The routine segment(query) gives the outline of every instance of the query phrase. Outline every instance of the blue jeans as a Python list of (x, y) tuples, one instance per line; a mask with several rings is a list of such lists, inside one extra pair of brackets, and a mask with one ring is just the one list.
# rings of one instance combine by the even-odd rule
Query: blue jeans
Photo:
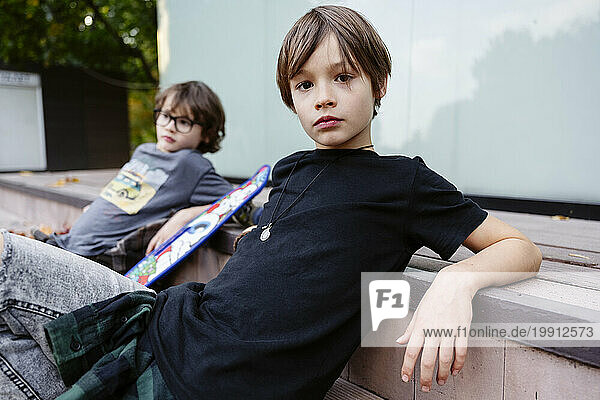
[(57, 369), (45, 336), (43, 325), (51, 320), (85, 305), (112, 297), (123, 292), (148, 289), (97, 263), (55, 247), (33, 240), (0, 231), (4, 239), (4, 245), (0, 250), (1, 255), (0, 268), (0, 399), (53, 399), (66, 390)]

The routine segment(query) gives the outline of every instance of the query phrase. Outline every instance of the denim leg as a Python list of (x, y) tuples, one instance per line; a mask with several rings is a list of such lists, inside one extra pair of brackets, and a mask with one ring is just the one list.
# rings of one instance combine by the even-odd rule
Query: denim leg
[(4, 244), (0, 266), (0, 399), (52, 399), (65, 390), (57, 370), (42, 325), (63, 314), (70, 312), (87, 304), (107, 299), (123, 292), (148, 289), (97, 263), (55, 247), (37, 241), (3, 232)]

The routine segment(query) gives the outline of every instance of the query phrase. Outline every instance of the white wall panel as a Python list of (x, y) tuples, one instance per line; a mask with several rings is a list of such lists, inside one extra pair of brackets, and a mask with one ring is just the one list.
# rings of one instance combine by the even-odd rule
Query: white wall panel
[[(501, 1), (429, 0), (350, 0), (333, 2), (351, 7), (363, 13), (379, 31), (392, 54), (393, 72), (380, 114), (373, 122), (373, 133), (376, 150), (381, 154), (422, 155), (428, 164), (467, 193), (473, 194), (600, 204), (600, 185), (598, 157), (600, 140), (600, 0), (507, 0)], [(283, 106), (275, 82), (275, 66), (281, 41), (293, 22), (311, 7), (326, 2), (302, 0), (177, 0), (159, 0), (159, 53), (162, 86), (189, 79), (202, 79), (220, 95), (227, 113), (227, 135), (222, 151), (211, 157), (220, 173), (231, 176), (248, 176), (262, 162), (272, 162), (294, 151), (313, 147), (292, 113)]]

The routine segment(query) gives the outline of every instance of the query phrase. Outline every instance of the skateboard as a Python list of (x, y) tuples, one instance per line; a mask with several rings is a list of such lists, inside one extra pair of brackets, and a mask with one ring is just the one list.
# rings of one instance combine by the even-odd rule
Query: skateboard
[(141, 260), (125, 274), (125, 276), (146, 286), (150, 285), (172, 269), (203, 243), (246, 203), (261, 191), (266, 184), (270, 173), (270, 166), (264, 164), (253, 177), (215, 202), (206, 210), (182, 228), (168, 240)]

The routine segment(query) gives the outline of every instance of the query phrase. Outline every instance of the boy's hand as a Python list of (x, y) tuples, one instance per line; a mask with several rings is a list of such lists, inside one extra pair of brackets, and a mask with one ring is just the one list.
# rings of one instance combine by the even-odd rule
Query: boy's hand
[(153, 251), (166, 241), (187, 224), (187, 223), (200, 214), (210, 206), (200, 206), (192, 207), (178, 211), (169, 219), (151, 239), (146, 250), (146, 255)]
[[(534, 276), (539, 270), (542, 259), (541, 251), (525, 236), (514, 228), (492, 216), (488, 215), (484, 222), (472, 232), (463, 244), (476, 254), (472, 257), (443, 268), (437, 275), (418, 306), (406, 331), (397, 341), (402, 344), (408, 343), (402, 368), (402, 379), (407, 382), (413, 374), (417, 357), (422, 348), (420, 381), (422, 390), (429, 391), (433, 380), (433, 373), (439, 349), (439, 358), (437, 380), (440, 385), (446, 382), (450, 372), (455, 375), (464, 367), (467, 350), (467, 341), (466, 334), (469, 330), (472, 317), (472, 300), (478, 290), (483, 287), (504, 285)], [(424, 329), (453, 329), (453, 337), (425, 337)], [(454, 338), (459, 326), (462, 334)]]
[(439, 385), (443, 385), (447, 380), (450, 374), (457, 375), (464, 365), (467, 351), (467, 337), (451, 337), (435, 336), (425, 337), (424, 330), (429, 329), (452, 329), (454, 335), (458, 327), (465, 327), (468, 333), (472, 317), (472, 299), (474, 294), (466, 287), (461, 285), (451, 273), (439, 272), (419, 304), (404, 334), (398, 338), (397, 343), (407, 344), (402, 367), (402, 380), (408, 382), (413, 375), (417, 358), (422, 348), (420, 383), (422, 390), (426, 392), (430, 391), (432, 384), (434, 370), (439, 353), (437, 380)]

